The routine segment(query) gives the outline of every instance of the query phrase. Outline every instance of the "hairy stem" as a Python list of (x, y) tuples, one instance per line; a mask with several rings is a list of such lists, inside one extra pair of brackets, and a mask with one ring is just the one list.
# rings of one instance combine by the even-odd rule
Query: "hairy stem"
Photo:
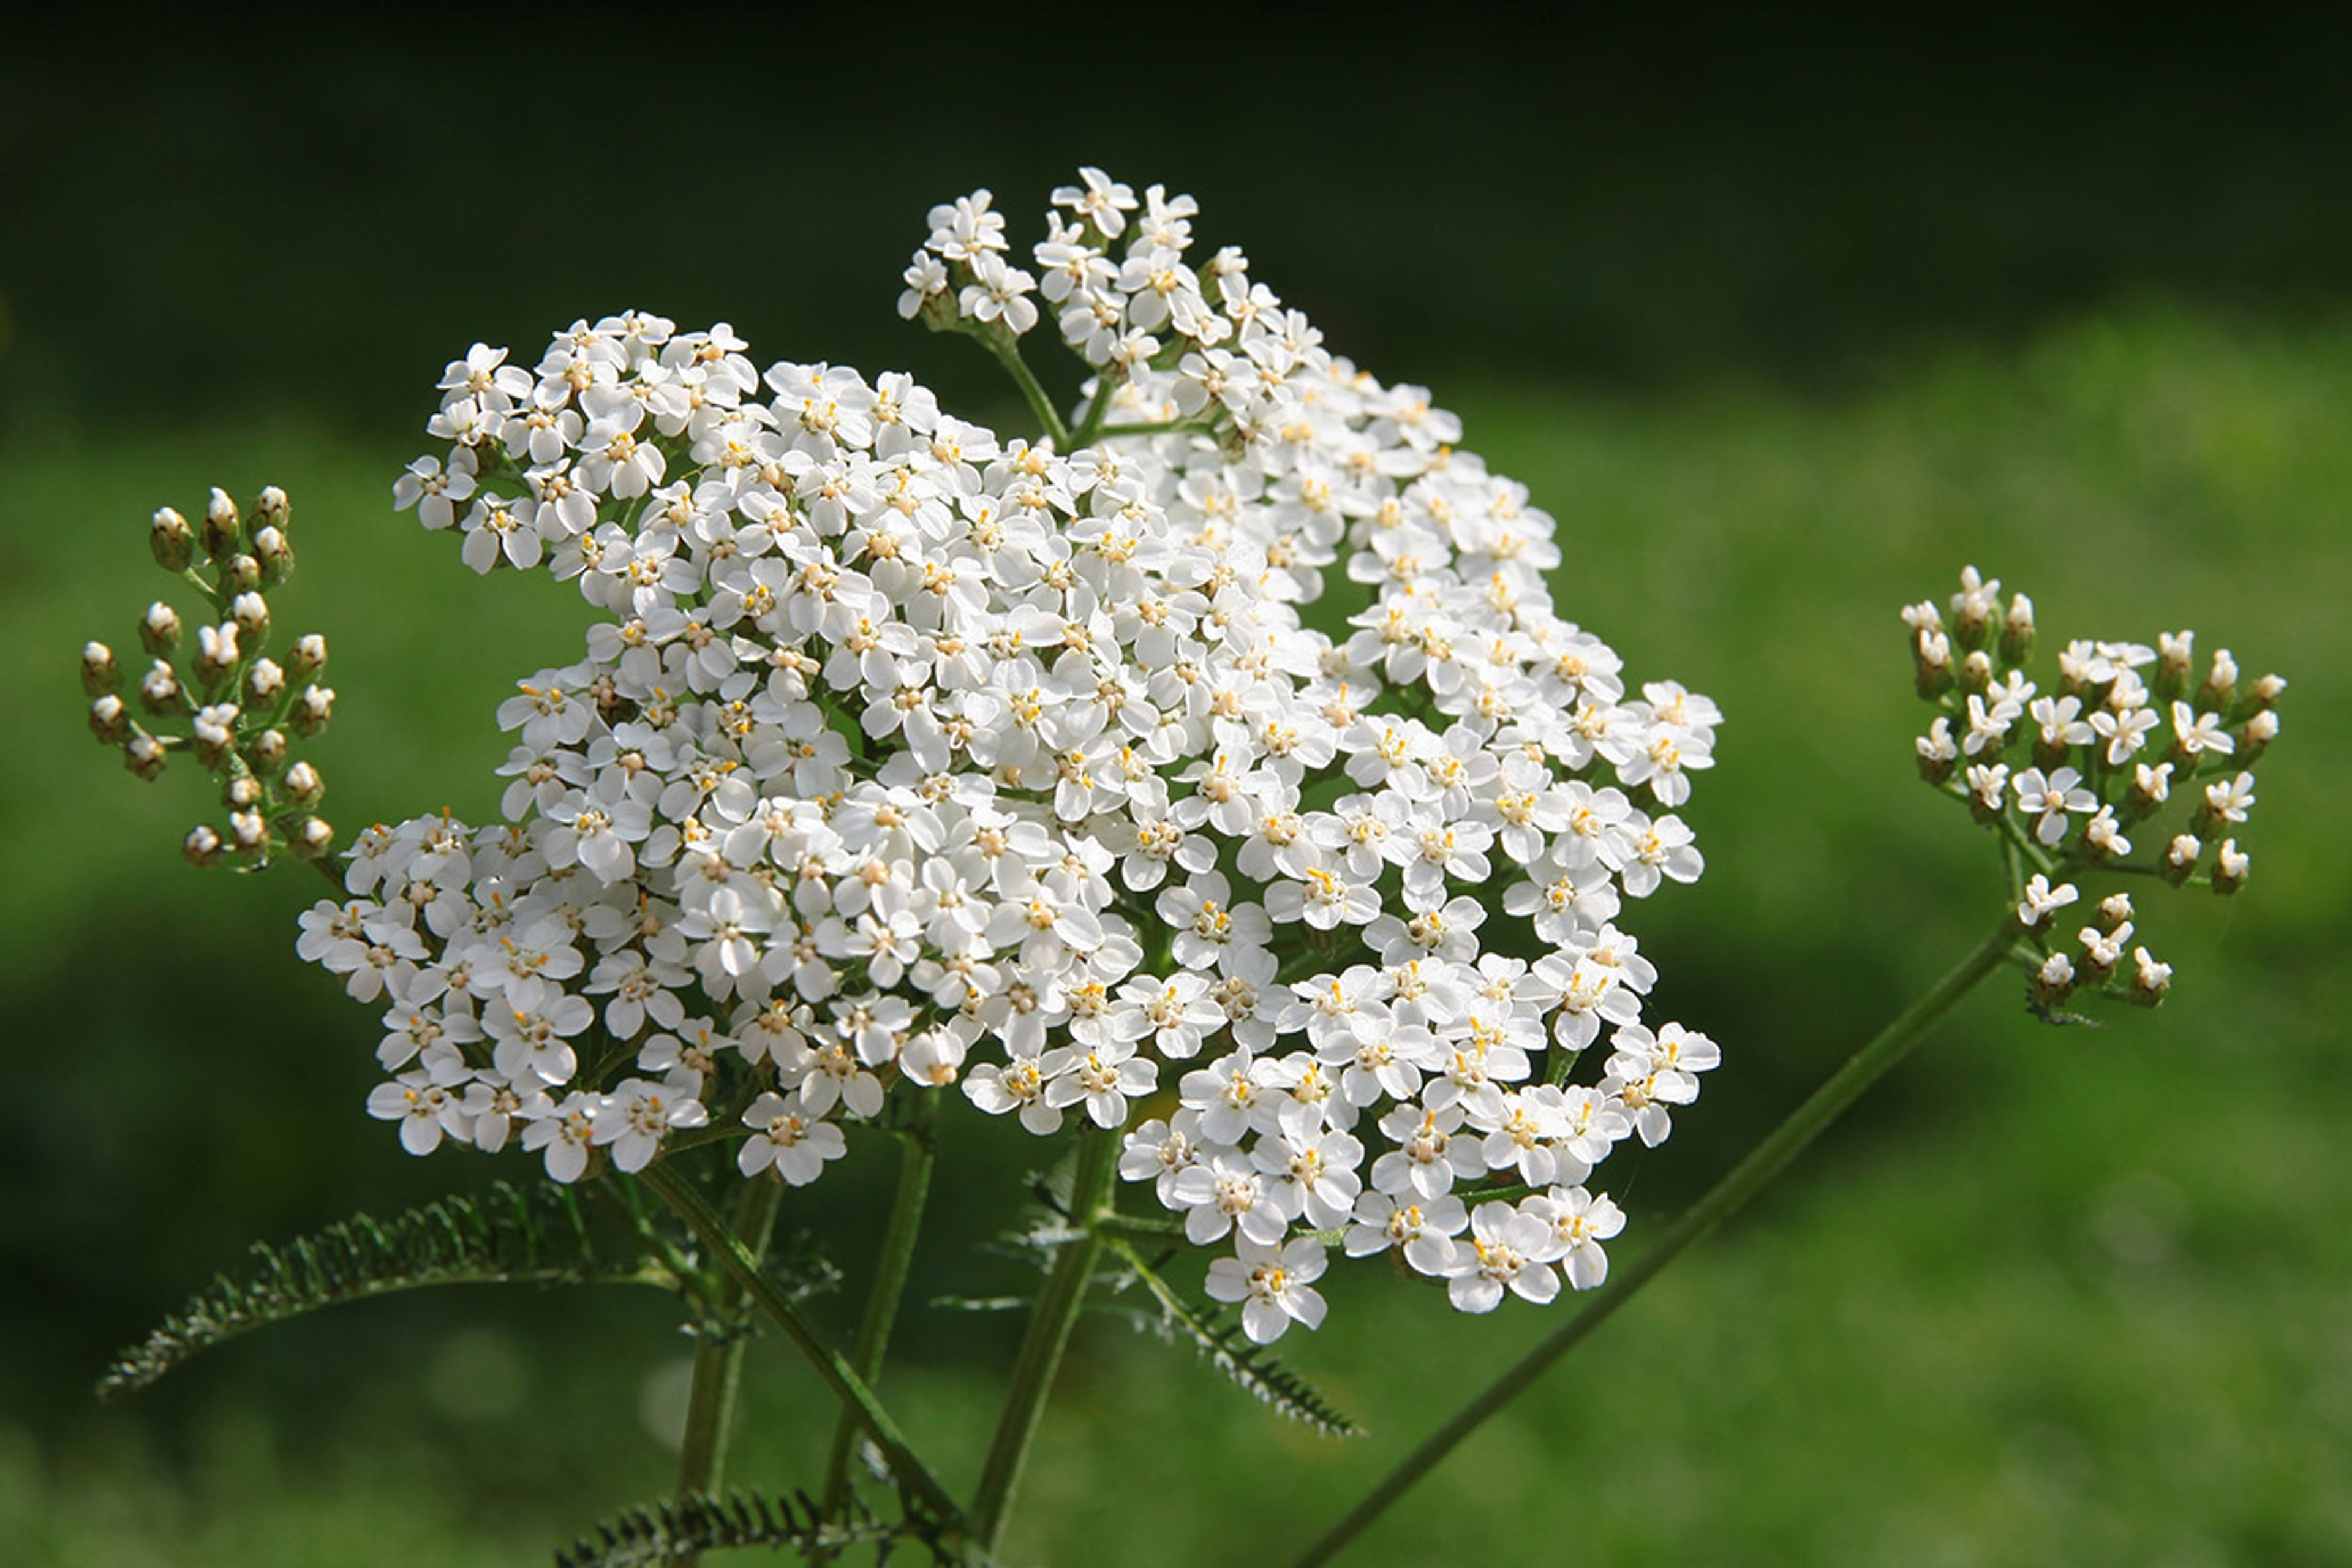
[(855, 1416), (880, 1451), (898, 1487), (938, 1520), (956, 1521), (962, 1512), (933, 1471), (914, 1453), (901, 1429), (845, 1358), (823, 1341), (814, 1327), (761, 1267), (688, 1179), (658, 1162), (643, 1172), (641, 1179), (668, 1203), (723, 1267), (742, 1285), (748, 1300), (782, 1330)]
[(1102, 1247), (1102, 1233), (1096, 1223), (1108, 1211), (1118, 1149), (1116, 1135), (1088, 1124), (1079, 1135), (1069, 1219), (1081, 1234), (1062, 1244), (1040, 1295), (1015, 1364), (1011, 1385), (985, 1463), (971, 1514), (973, 1539), (983, 1552), (993, 1553), (1001, 1539), (1034, 1436)]
[[(851, 1362), (855, 1372), (870, 1385), (877, 1383), (909, 1268), (937, 1157), (934, 1124), (937, 1097), (927, 1092), (914, 1097), (910, 1125), (904, 1132), (899, 1180)], [(859, 1428), (852, 1412), (845, 1406), (836, 1425), (824, 1489), (823, 1513), (835, 1518), (846, 1498), (849, 1466)]]
[[(681, 1452), (677, 1491), (681, 1503), (721, 1487), (747, 1340), (737, 1321), (745, 1293), (731, 1277), (715, 1292), (694, 1359), (690, 1391)], [(762, 1181), (748, 1183), (736, 1206), (731, 1235), (756, 1261), (764, 1258), (781, 1196), (781, 1183)]]
[(1678, 1257), (1763, 1190), (1875, 1081), (1907, 1055), (1980, 981), (2002, 965), (2015, 940), (2014, 911), (2006, 910), (1990, 937), (1874, 1037), (1697, 1202), (1639, 1258), (1589, 1297), (1580, 1311), (1514, 1363), (1411, 1452), (1343, 1518), (1295, 1560), (1294, 1568), (1308, 1568), (1329, 1562), (1486, 1421), (1507, 1405)]

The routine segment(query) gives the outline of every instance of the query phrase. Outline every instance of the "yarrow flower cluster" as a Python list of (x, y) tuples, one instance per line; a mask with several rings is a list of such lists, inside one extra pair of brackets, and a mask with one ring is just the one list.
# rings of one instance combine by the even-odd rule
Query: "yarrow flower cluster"
[(314, 679), (327, 663), (326, 643), (317, 633), (296, 637), (274, 658), (268, 651), (274, 618), (268, 596), (293, 573), (289, 501), (282, 489), (263, 489), (249, 519), (226, 491), (214, 488), (199, 527), (168, 506), (152, 515), (149, 542), (157, 565), (204, 596), (207, 614), (190, 646), (182, 615), (165, 600), (153, 601), (138, 620), (137, 637), (151, 662), (124, 697), (127, 677), (110, 646), (96, 640), (84, 645), (81, 671), (91, 731), (101, 743), (121, 748), (127, 768), (144, 781), (160, 778), (173, 753), (187, 752), (220, 782), (225, 822), (198, 824), (184, 837), (183, 853), (194, 865), (263, 866), (281, 852), (314, 860), (331, 849), (334, 831), (312, 811), (326, 789), (319, 768), (291, 754), (292, 741), (317, 736), (332, 718), (335, 693)]
[[(2280, 732), (2276, 704), (2288, 683), (2274, 674), (2246, 681), (2229, 650), (2216, 650), (2199, 678), (2192, 631), (2163, 634), (2153, 647), (2139, 643), (2074, 641), (2059, 654), (2055, 688), (2045, 690), (2022, 672), (2035, 633), (2032, 603), (2020, 593), (2002, 605), (2000, 584), (1968, 567), (1948, 604), (1949, 623), (1931, 600), (1904, 609), (1919, 694), (1942, 710), (1916, 745), (1922, 776), (2009, 838), (2018, 886), (2017, 918), (2035, 953), (2030, 987), (2034, 1005), (2047, 1013), (2085, 986), (2153, 1007), (2168, 991), (2174, 970), (2135, 942), (2137, 912), (2129, 894), (2117, 890), (2091, 906), (2092, 920), (2075, 930), (2068, 915), (2084, 898), (2074, 878), (2092, 872), (2137, 874), (2231, 894), (2246, 880), (2251, 860), (2236, 840), (2256, 796), (2252, 764)], [(2187, 818), (2168, 833), (2155, 820), (2178, 798), (2188, 803)], [(2151, 852), (2137, 855), (2133, 835)]]
[(386, 1009), (373, 1112), (414, 1152), (521, 1143), (560, 1181), (730, 1139), (746, 1177), (807, 1184), (845, 1149), (844, 1130), (945, 1088), (1043, 1136), (1075, 1124), (1124, 1136), (1118, 1168), (1220, 1254), (1207, 1279), (1259, 1342), (1320, 1319), (1324, 1250), (1393, 1255), (1470, 1311), (1599, 1284), (1623, 1215), (1586, 1182), (1620, 1142), (1659, 1143), (1718, 1056), (1706, 1037), (1642, 1016), (1656, 971), (1617, 922), (1623, 901), (1700, 875), (1702, 858), (1676, 810), (1710, 759), (1716, 705), (1668, 681), (1628, 691), (1614, 653), (1553, 609), (1544, 575), (1563, 558), (1549, 518), (1457, 442), (1458, 420), (1332, 355), (1229, 248), (1191, 263), (1192, 202), (1083, 172), (1021, 268), (985, 190), (934, 210), (901, 311), (982, 339), (1024, 378), (1018, 340), (1047, 319), (1095, 374), (1067, 426), (1041, 396), (1044, 438), (1003, 437), (950, 415), (908, 376), (752, 359), (725, 323), (697, 332), (642, 312), (574, 323), (528, 366), (483, 345), (448, 367), (430, 433), (448, 447), (411, 465), (394, 494), (427, 528), (457, 531), (470, 567), (549, 570), (601, 612), (580, 658), (531, 673), (497, 715), (514, 738), (498, 824), (423, 816), (360, 835), (341, 899), (306, 914), (300, 952)]

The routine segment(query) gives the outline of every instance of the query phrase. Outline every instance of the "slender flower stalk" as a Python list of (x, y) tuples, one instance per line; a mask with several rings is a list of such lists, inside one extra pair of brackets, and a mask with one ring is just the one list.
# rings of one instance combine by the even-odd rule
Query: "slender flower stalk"
[(1487, 1384), (1373, 1486), (1352, 1510), (1295, 1560), (1294, 1568), (1312, 1568), (1333, 1560), (1475, 1430), (1525, 1392), (1679, 1256), (1742, 1208), (1776, 1178), (1869, 1088), (1903, 1059), (1983, 980), (2003, 966), (2019, 938), (2015, 921), (2005, 912), (2001, 922), (1977, 948), (1869, 1041), (1632, 1264), (1592, 1294), (1580, 1311)]
[(972, 1538), (983, 1552), (993, 1552), (1001, 1540), (1034, 1436), (1076, 1319), (1081, 1310), (1104, 1241), (1098, 1222), (1110, 1210), (1118, 1150), (1114, 1135), (1090, 1127), (1079, 1138), (1068, 1218), (1079, 1234), (1063, 1244), (1034, 1309), (971, 1511)]
[[(915, 1100), (909, 1125), (901, 1134), (902, 1151), (899, 1180), (851, 1360), (856, 1373), (871, 1386), (879, 1379), (919, 1234), (937, 1156), (934, 1115), (936, 1101), (928, 1097)], [(847, 1498), (850, 1463), (860, 1426), (852, 1410), (845, 1407), (837, 1421), (823, 1492), (823, 1509), (827, 1517), (837, 1516)]]
[[(737, 1320), (743, 1305), (744, 1291), (731, 1275), (722, 1281), (696, 1352), (681, 1450), (677, 1491), (681, 1502), (717, 1491), (724, 1483), (726, 1453), (731, 1438), (743, 1359), (749, 1342)], [(782, 1190), (779, 1182), (748, 1183), (736, 1202), (732, 1235), (755, 1260), (764, 1259)]]

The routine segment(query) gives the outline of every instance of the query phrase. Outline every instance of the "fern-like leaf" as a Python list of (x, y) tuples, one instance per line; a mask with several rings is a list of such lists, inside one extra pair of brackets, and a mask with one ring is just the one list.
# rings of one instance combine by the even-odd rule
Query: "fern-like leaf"
[(106, 1399), (144, 1387), (201, 1351), (267, 1325), (322, 1309), (423, 1286), (453, 1283), (635, 1283), (677, 1289), (680, 1282), (668, 1269), (647, 1262), (630, 1243), (602, 1237), (589, 1223), (572, 1189), (548, 1181), (520, 1187), (500, 1181), (481, 1195), (450, 1195), (383, 1220), (362, 1213), (278, 1247), (254, 1243), (250, 1268), (238, 1279), (224, 1273), (137, 1344), (122, 1352), (96, 1387)]
[(1284, 1415), (1330, 1437), (1360, 1436), (1362, 1429), (1310, 1384), (1274, 1359), (1264, 1348), (1248, 1341), (1240, 1322), (1219, 1309), (1205, 1311), (1185, 1300), (1130, 1244), (1114, 1242), (1123, 1262), (1160, 1304), (1163, 1329), (1171, 1338), (1178, 1330), (1192, 1340), (1200, 1354), (1238, 1385)]
[(555, 1555), (556, 1568), (659, 1568), (710, 1552), (760, 1547), (793, 1552), (805, 1558), (830, 1557), (853, 1545), (872, 1545), (877, 1563), (887, 1562), (895, 1547), (913, 1541), (929, 1548), (935, 1559), (947, 1560), (934, 1528), (913, 1517), (892, 1523), (881, 1520), (854, 1496), (842, 1517), (827, 1521), (806, 1493), (763, 1495), (734, 1491), (720, 1497), (703, 1497), (637, 1506), (604, 1521)]

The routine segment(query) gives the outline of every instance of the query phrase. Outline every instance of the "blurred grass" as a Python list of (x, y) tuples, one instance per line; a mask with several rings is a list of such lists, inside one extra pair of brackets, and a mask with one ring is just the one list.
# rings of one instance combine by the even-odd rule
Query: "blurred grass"
[[(2352, 846), (2325, 814), (2347, 767), (2352, 320), (2234, 318), (2147, 300), (2051, 330), (2014, 351), (1953, 351), (1889, 367), (1870, 392), (1827, 403), (1735, 384), (1645, 400), (1508, 384), (1438, 388), (1494, 467), (1528, 481), (1568, 544), (1559, 598), (1649, 679), (1671, 676), (1718, 698), (1730, 718), (1694, 806), (1708, 877), (1638, 911), (1637, 932), (1665, 971), (1660, 1011), (1711, 1031), (1729, 1059), (1664, 1158), (1608, 1172), (1640, 1229), (1685, 1199), (1977, 934), (1998, 880), (1975, 830), (1911, 782), (1907, 738), (1919, 725), (1894, 612), (1975, 563), (2036, 596), (2045, 637), (2152, 637), (2182, 625), (2294, 681), (2251, 833), (2255, 880), (2239, 901), (2144, 897), (2143, 934), (2180, 973), (2171, 1005), (2099, 1031), (2039, 1028), (1998, 979), (1759, 1210), (1684, 1265), (1397, 1510), (1360, 1552), (1365, 1562), (2337, 1563), (2352, 1540), (2352, 1181), (2338, 977)], [(458, 1159), (410, 1162), (364, 1116), (369, 1021), (289, 951), (310, 880), (196, 876), (172, 851), (205, 803), (188, 777), (141, 789), (79, 736), (70, 653), (91, 634), (121, 645), (150, 593), (142, 527), (153, 506), (277, 481), (293, 491), (301, 571), (279, 619), (330, 633), (343, 716), (320, 753), (339, 824), (438, 805), (487, 816), (500, 745), (488, 715), (514, 678), (574, 655), (582, 611), (541, 583), (470, 579), (447, 544), (387, 514), (389, 478), (421, 442), (368, 445), (289, 421), (164, 437), (76, 426), (0, 447), (0, 511), (12, 553), (0, 604), (41, 674), (0, 807), (6, 1035), (35, 1063), (18, 1137), (0, 1142), (0, 1241), (16, 1283), (0, 1303), (0, 1534), (37, 1563), (526, 1562), (611, 1508), (663, 1491), (670, 1463), (642, 1414), (683, 1352), (654, 1303), (478, 1293), (361, 1308), (221, 1351), (129, 1406), (97, 1410), (81, 1392), (104, 1358), (254, 1237), (487, 1176)], [(1286, 1349), (1375, 1433), (1335, 1447), (1281, 1426), (1173, 1351), (1102, 1323), (1082, 1336), (1025, 1498), (1011, 1560), (1171, 1565), (1295, 1548), (1480, 1379), (1557, 1321), (1527, 1311), (1474, 1322), (1360, 1268), (1337, 1271), (1330, 1328)], [(917, 1309), (885, 1392), (954, 1480), (975, 1470), (1013, 1326)], [(830, 1426), (817, 1386), (765, 1348), (738, 1475), (785, 1483), (809, 1477)], [(972, 1235), (1013, 1200), (1021, 1143), (959, 1118), (935, 1236)], [(852, 1171), (805, 1200), (797, 1221), (855, 1237), (879, 1196)], [(914, 1295), (969, 1289), (987, 1266), (935, 1242)]]

